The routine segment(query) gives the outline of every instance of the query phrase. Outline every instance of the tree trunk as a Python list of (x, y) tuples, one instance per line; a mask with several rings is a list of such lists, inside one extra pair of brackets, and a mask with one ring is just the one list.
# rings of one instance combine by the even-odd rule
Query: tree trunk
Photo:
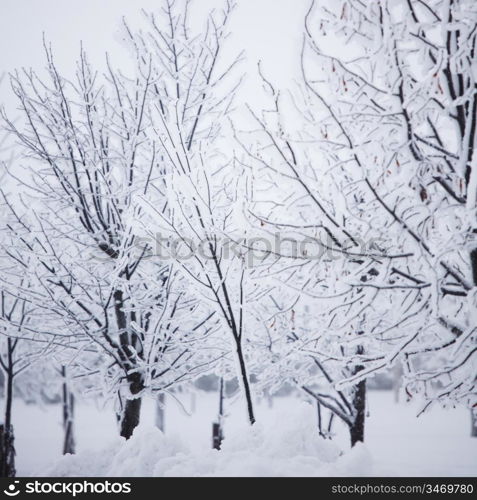
[(116, 289), (113, 294), (116, 319), (120, 340), (121, 349), (120, 353), (125, 368), (128, 373), (127, 378), (131, 397), (127, 397), (122, 409), (120, 425), (120, 435), (128, 440), (131, 437), (140, 420), (141, 398), (138, 396), (144, 388), (144, 381), (141, 373), (133, 370), (137, 368), (137, 363), (136, 356), (138, 353), (138, 345), (136, 335), (128, 330), (128, 323), (127, 316), (124, 310), (124, 298), (122, 290)]
[(0, 477), (15, 477), (16, 473), (15, 466), (14, 431), (12, 426), (7, 427), (4, 425), (0, 425)]
[(317, 422), (319, 435), (322, 437), (325, 437), (325, 434), (323, 433), (322, 424), (322, 420), (321, 405), (319, 401), (317, 399), (316, 403), (317, 413)]
[(213, 422), (212, 431), (212, 445), (213, 449), (220, 450), (223, 439), (223, 431), (221, 425), (221, 423), (217, 422)]
[[(472, 272), (473, 282), (474, 286), (477, 286), (477, 248), (474, 248), (470, 253), (470, 257)], [(471, 410), (471, 437), (477, 437), (477, 407), (474, 406)]]
[(331, 439), (331, 434), (333, 421), (334, 417), (334, 413), (330, 412), (330, 415), (326, 429), (324, 431), (324, 424), (323, 419), (324, 421), (322, 410), (322, 406), (318, 399), (317, 401), (316, 399), (317, 417), (318, 431), (319, 435), (325, 439)]
[(162, 392), (158, 394), (156, 402), (156, 412), (155, 419), (156, 427), (164, 433), (165, 431), (165, 394)]
[(138, 425), (140, 420), (140, 414), (142, 398), (136, 398), (134, 399), (127, 399), (124, 405), (120, 425), (120, 435), (126, 439), (130, 439), (133, 434), (134, 430)]
[(63, 407), (63, 421), (64, 435), (63, 454), (75, 454), (74, 422), (74, 395), (70, 392), (66, 376), (66, 367), (62, 365), (61, 371), (63, 379), (62, 395)]
[(334, 413), (330, 413), (327, 430), (327, 435), (329, 439), (332, 439), (332, 431), (333, 423), (335, 415)]
[(223, 430), (222, 426), (223, 416), (223, 410), (224, 388), (224, 380), (221, 376), (219, 383), (219, 407), (218, 418), (216, 422), (213, 422), (212, 431), (212, 445), (213, 449), (220, 450), (223, 439)]
[(240, 368), (240, 372), (242, 384), (246, 400), (248, 417), (251, 425), (255, 424), (255, 419), (252, 399), (249, 381), (248, 378), (245, 360), (243, 354), (242, 347), (240, 339), (236, 339), (237, 349), (237, 354)]
[(120, 435), (128, 440), (132, 435), (135, 428), (139, 425), (140, 419), (140, 414), (142, 398), (138, 396), (134, 398), (134, 396), (139, 394), (144, 388), (142, 376), (140, 373), (135, 372), (128, 377), (130, 394), (133, 396), (126, 399), (122, 411), (120, 426)]
[(16, 473), (15, 466), (14, 432), (11, 422), (13, 395), (13, 360), (12, 358), (13, 348), (10, 337), (8, 340), (8, 370), (5, 374), (5, 421), (3, 425), (0, 425), (0, 477), (15, 477)]
[(354, 387), (354, 391), (352, 403), (353, 408), (355, 411), (355, 418), (353, 423), (350, 427), (351, 446), (353, 447), (357, 442), (364, 442), (365, 421), (366, 413), (366, 380), (362, 380)]

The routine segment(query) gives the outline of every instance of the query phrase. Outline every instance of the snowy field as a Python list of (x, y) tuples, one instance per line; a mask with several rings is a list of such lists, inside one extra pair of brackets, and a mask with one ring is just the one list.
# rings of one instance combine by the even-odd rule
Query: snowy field
[[(375, 391), (369, 393), (369, 405), (370, 415), (367, 421), (366, 440), (366, 449), (358, 451), (349, 463), (336, 468), (324, 468), (321, 472), (340, 475), (407, 476), (477, 476), (477, 438), (470, 438), (470, 421), (469, 412), (462, 408), (446, 410), (437, 409), (416, 419), (417, 404), (394, 404), (392, 392)], [(53, 470), (51, 466), (60, 456), (62, 434), (60, 406), (55, 405), (39, 408), (16, 400), (15, 409), (18, 475), (31, 476), (38, 475)], [(211, 423), (216, 414), (217, 398), (215, 394), (201, 393), (196, 397), (196, 410), (190, 417), (184, 412), (190, 410), (191, 400), (188, 395), (181, 396), (184, 410), (169, 397), (166, 410), (166, 434), (172, 455), (177, 452), (176, 441), (182, 441), (196, 453), (195, 457), (200, 457), (202, 453), (210, 453)], [(78, 452), (105, 450), (118, 441), (116, 426), (112, 409), (100, 409), (91, 404), (78, 404), (77, 409), (76, 436)], [(291, 397), (273, 399), (273, 414), (265, 401), (258, 406), (258, 421), (272, 433), (284, 440), (294, 436), (281, 434), (283, 424), (273, 415), (280, 414), (301, 403)], [(292, 474), (299, 475), (301, 466), (304, 475), (313, 463), (304, 459), (298, 462), (295, 457), (287, 457), (282, 448), (270, 451), (270, 457), (280, 455), (277, 472), (282, 474), (287, 462), (295, 464)], [(238, 433), (244, 419), (238, 403), (228, 403), (228, 413), (225, 431), (228, 435)], [(154, 419), (153, 401), (146, 401), (143, 407), (142, 441), (138, 441), (138, 448), (150, 446), (147, 441)], [(346, 430), (336, 426), (337, 435), (335, 442), (344, 450), (348, 447)], [(269, 470), (265, 462), (262, 469), (257, 467), (246, 473), (267, 474)], [(287, 422), (287, 426), (299, 429), (303, 422)], [(188, 473), (194, 474), (194, 464), (189, 464)], [(137, 468), (130, 473), (140, 474)], [(334, 453), (327, 449), (325, 444), (326, 453)]]

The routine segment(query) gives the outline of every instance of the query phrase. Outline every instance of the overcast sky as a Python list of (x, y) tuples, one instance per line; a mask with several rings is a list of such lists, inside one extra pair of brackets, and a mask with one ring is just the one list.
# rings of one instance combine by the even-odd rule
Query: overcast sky
[[(162, 0), (0, 0), (0, 72), (8, 72), (20, 67), (42, 68), (44, 64), (42, 33), (52, 44), (57, 62), (64, 73), (71, 74), (76, 61), (81, 40), (87, 50), (91, 61), (97, 65), (102, 65), (106, 50), (110, 53), (114, 61), (121, 64), (121, 58), (128, 57), (117, 40), (121, 17), (125, 16), (132, 25), (140, 25), (140, 9), (158, 10)], [(254, 93), (256, 62), (261, 58), (265, 73), (280, 86), (287, 86), (296, 75), (302, 32), (303, 16), (309, 4), (309, 0), (239, 0), (230, 28), (233, 34), (228, 47), (230, 54), (239, 49), (246, 49), (247, 62), (242, 67), (248, 78), (242, 87), (242, 98), (253, 100)], [(13, 102), (5, 80), (0, 89), (0, 101), (10, 108)], [(211, 0), (195, 0), (196, 8), (207, 10)]]

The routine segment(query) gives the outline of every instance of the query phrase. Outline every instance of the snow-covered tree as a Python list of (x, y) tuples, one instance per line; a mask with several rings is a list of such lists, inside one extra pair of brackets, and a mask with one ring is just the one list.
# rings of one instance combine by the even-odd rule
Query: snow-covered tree
[[(477, 101), (475, 47), (476, 41), (477, 11), (475, 3), (464, 0), (377, 2), (365, 6), (354, 2), (333, 2), (316, 12), (313, 6), (307, 18), (304, 52), (315, 60), (315, 67), (305, 75), (309, 90), (316, 95), (328, 117), (322, 142), (345, 166), (349, 180), (342, 188), (353, 195), (355, 202), (349, 205), (350, 216), (363, 218), (363, 213), (373, 214), (375, 230), (385, 236), (387, 249), (408, 254), (404, 266), (390, 266), (372, 281), (380, 289), (394, 287), (397, 293), (407, 290), (424, 306), (411, 325), (403, 322), (398, 330), (403, 340), (398, 349), (406, 358), (405, 367), (411, 380), (406, 389), (421, 392), (432, 402), (461, 402), (470, 406), (475, 405), (475, 298), (475, 239), (476, 179), (474, 146), (476, 139)], [(337, 49), (332, 55), (323, 47), (332, 39)], [(384, 364), (380, 361), (365, 368), (364, 373), (370, 373)], [(395, 359), (397, 353), (390, 353), (383, 361)], [(325, 80), (328, 91), (322, 91)]]
[(154, 16), (148, 17), (152, 28), (146, 33), (129, 34), (138, 60), (142, 62), (142, 75), (146, 74), (152, 60), (152, 80), (158, 83), (151, 89), (151, 140), (157, 141), (163, 167), (161, 183), (153, 184), (160, 196), (167, 199), (167, 206), (145, 200), (144, 206), (152, 219), (144, 226), (145, 234), (155, 240), (159, 252), (175, 262), (197, 297), (210, 308), (211, 314), (218, 318), (221, 335), (215, 335), (214, 340), (223, 352), (230, 352), (229, 339), (233, 347), (233, 359), (237, 366), (236, 374), (242, 385), (249, 422), (253, 424), (255, 419), (245, 348), (250, 315), (247, 310), (251, 292), (245, 260), (246, 248), (239, 243), (244, 235), (241, 223), (243, 192), (247, 187), (242, 174), (243, 169), (237, 165), (232, 154), (224, 153), (231, 147), (231, 141), (224, 137), (224, 124), (231, 108), (238, 81), (228, 77), (241, 56), (225, 64), (222, 58), (223, 45), (227, 34), (227, 24), (234, 6), (227, 2), (221, 12), (213, 13), (207, 18), (205, 32), (197, 34), (189, 25), (188, 4), (181, 10), (168, 3), (165, 9), (167, 22), (163, 28)]
[[(2, 281), (0, 288), (0, 366), (3, 382), (3, 393), (4, 405), (0, 427), (0, 477), (15, 477), (15, 443), (13, 403), (19, 388), (19, 381), (43, 358), (51, 353), (54, 348), (50, 339), (46, 339), (36, 330), (35, 323), (42, 320), (38, 315), (35, 306), (22, 295), (22, 289), (27, 285), (24, 279), (17, 276), (4, 266), (9, 263), (2, 257), (2, 266), (0, 270), (2, 277), (6, 275), (6, 279)], [(12, 282), (17, 286), (11, 287)]]
[[(306, 16), (301, 61), (301, 86), (290, 95), (279, 91), (263, 76), (263, 86), (271, 98), (263, 112), (251, 110), (257, 127), (254, 144), (237, 134), (260, 189), (250, 216), (271, 239), (275, 233), (297, 244), (274, 251), (279, 258), (272, 269), (289, 291), (269, 303), (272, 330), (277, 330), (277, 316), (283, 317), (277, 333), (262, 342), (282, 365), (278, 377), (292, 379), (350, 426), (352, 442), (363, 438), (366, 377), (393, 365), (403, 355), (410, 382), (408, 390), (423, 390), (427, 398), (474, 403), (475, 374), (471, 374), (475, 352), (471, 277), (473, 218), (472, 194), (469, 202), (466, 185), (470, 185), (475, 122), (474, 51), (476, 15), (472, 2), (375, 2), (368, 5), (346, 1), (313, 3)], [(309, 384), (318, 377), (329, 389), (312, 390)]]
[[(109, 66), (104, 79), (94, 71), (87, 61), (85, 53), (81, 52), (75, 80), (70, 81), (60, 75), (50, 48), (45, 47), (47, 62), (47, 78), (41, 78), (31, 70), (11, 75), (12, 88), (18, 100), (23, 119), (18, 125), (4, 115), (5, 122), (20, 144), (26, 164), (11, 173), (19, 182), (21, 193), (18, 197), (4, 196), (13, 219), (11, 230), (16, 238), (14, 246), (7, 251), (13, 262), (25, 266), (42, 289), (41, 306), (50, 308), (61, 321), (63, 341), (74, 343), (79, 350), (85, 343), (105, 360), (101, 372), (106, 383), (101, 384), (110, 395), (118, 392), (121, 405), (121, 436), (130, 437), (139, 420), (142, 394), (148, 390), (165, 390), (173, 384), (182, 382), (189, 374), (206, 366), (208, 357), (191, 349), (192, 339), (200, 340), (208, 334), (208, 317), (201, 315), (201, 305), (180, 286), (180, 280), (166, 261), (148, 259), (151, 245), (138, 239), (134, 229), (143, 214), (138, 200), (148, 196), (152, 183), (160, 174), (161, 168), (157, 145), (145, 134), (149, 123), (150, 91), (158, 82), (152, 79), (152, 62), (149, 74), (128, 80)], [(167, 204), (155, 192), (153, 200)]]

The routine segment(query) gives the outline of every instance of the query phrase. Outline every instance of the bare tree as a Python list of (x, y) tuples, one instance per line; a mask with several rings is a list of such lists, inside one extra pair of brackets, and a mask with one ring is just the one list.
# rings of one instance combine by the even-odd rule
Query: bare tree
[[(299, 251), (276, 250), (268, 255), (276, 260), (273, 271), (292, 292), (286, 304), (273, 298), (269, 304), (271, 324), (276, 315), (303, 316), (303, 303), (311, 310), (316, 325), (303, 324), (284, 328), (285, 338), (298, 346), (290, 349), (290, 356), (309, 354), (303, 373), (316, 374), (333, 389), (332, 394), (320, 392), (319, 402), (336, 413), (350, 426), (352, 444), (363, 439), (365, 408), (365, 380), (368, 375), (388, 368), (404, 357), (410, 389), (441, 393), (429, 400), (463, 400), (472, 406), (475, 378), (469, 371), (475, 351), (472, 312), (464, 303), (472, 286), (466, 268), (465, 247), (473, 238), (473, 224), (467, 224), (469, 205), (464, 186), (469, 183), (473, 149), (475, 84), (471, 72), (475, 39), (476, 14), (469, 2), (403, 2), (401, 11), (383, 1), (369, 6), (347, 1), (312, 5), (306, 17), (301, 59), (302, 77), (301, 88), (290, 95), (279, 92), (262, 74), (263, 85), (272, 102), (262, 113), (250, 110), (259, 132), (255, 131), (256, 143), (245, 141), (241, 133), (235, 133), (262, 192), (255, 200), (249, 216), (269, 235), (277, 232), (299, 243)], [(302, 387), (316, 399), (317, 393), (307, 384)], [(467, 165), (467, 173), (460, 175), (462, 165)], [(416, 63), (416, 53), (426, 64)], [(280, 198), (267, 196), (273, 190)], [(273, 349), (268, 339), (263, 346)], [(461, 130), (457, 136), (448, 130)], [(462, 243), (456, 252), (456, 240)]]
[(2, 422), (0, 426), (0, 477), (12, 477), (16, 476), (15, 461), (14, 433), (13, 416), (13, 403), (17, 378), (30, 368), (36, 362), (51, 351), (51, 343), (36, 342), (37, 334), (28, 332), (28, 328), (34, 317), (32, 305), (25, 299), (8, 291), (3, 285), (0, 290), (0, 327), (1, 331), (0, 342), (0, 368), (3, 374), (4, 386), (4, 400), (5, 404)]
[(54, 311), (76, 343), (90, 342), (96, 351), (109, 357), (108, 377), (113, 393), (120, 391), (121, 411), (120, 434), (128, 439), (139, 421), (142, 394), (148, 389), (166, 389), (174, 383), (181, 383), (192, 371), (199, 371), (207, 366), (204, 355), (196, 365), (192, 361), (196, 353), (189, 348), (192, 337), (201, 338), (209, 334), (208, 315), (201, 317), (200, 306), (181, 287), (172, 289), (172, 284), (180, 281), (167, 263), (149, 260), (151, 247), (137, 238), (134, 228), (143, 211), (136, 201), (148, 195), (152, 183), (161, 172), (157, 144), (146, 136), (146, 128), (150, 126), (148, 109), (153, 85), (151, 60), (148, 73), (130, 81), (108, 66), (108, 73), (103, 80), (88, 64), (85, 53), (81, 51), (75, 82), (70, 82), (61, 76), (55, 64), (51, 49), (45, 46), (48, 80), (42, 80), (32, 70), (12, 75), (12, 88), (19, 102), (24, 121), (18, 127), (4, 114), (6, 126), (18, 139), (28, 160), (27, 176), (17, 170), (11, 173), (19, 182), (30, 204), (27, 208), (22, 196), (14, 203), (5, 198), (14, 221), (10, 227), (16, 237), (16, 245), (6, 253), (17, 263), (24, 265), (28, 253), (35, 263), (32, 271)]
[(219, 145), (227, 148), (227, 140), (221, 137), (224, 118), (230, 112), (235, 90), (239, 82), (228, 83), (230, 73), (239, 60), (240, 55), (227, 65), (221, 59), (222, 47), (227, 34), (227, 24), (233, 8), (233, 3), (227, 3), (222, 12), (208, 16), (204, 33), (197, 35), (189, 28), (188, 14), (189, 4), (182, 11), (168, 2), (164, 9), (166, 23), (164, 28), (153, 15), (148, 17), (152, 28), (146, 33), (135, 33), (126, 28), (137, 58), (142, 64), (142, 75), (148, 73), (149, 61), (153, 61), (151, 77), (154, 82), (151, 92), (151, 117), (153, 137), (158, 141), (164, 166), (164, 180), (157, 193), (168, 200), (167, 208), (146, 200), (153, 221), (144, 225), (146, 233), (153, 238), (159, 234), (162, 238), (157, 243), (163, 255), (176, 261), (179, 267), (201, 295), (205, 295), (206, 303), (213, 304), (212, 312), (221, 318), (221, 327), (231, 336), (238, 365), (238, 376), (242, 383), (249, 422), (254, 423), (255, 419), (244, 345), (246, 277), (243, 255), (239, 252), (225, 256), (228, 235), (240, 230), (235, 223), (233, 206), (240, 202), (237, 186), (239, 172), (232, 158), (219, 154)]
[[(428, 403), (454, 401), (473, 406), (475, 402), (475, 376), (471, 368), (475, 359), (475, 307), (472, 290), (475, 285), (475, 195), (476, 87), (474, 75), (477, 13), (474, 3), (456, 0), (449, 1), (401, 1), (396, 9), (388, 2), (381, 2), (367, 8), (352, 2), (338, 2), (315, 15), (313, 5), (307, 18), (305, 46), (308, 56), (314, 57), (318, 68), (329, 73), (328, 83), (338, 98), (324, 94), (322, 84), (313, 82), (315, 71), (307, 74), (308, 87), (328, 115), (327, 149), (349, 165), (349, 190), (361, 201), (349, 207), (353, 215), (371, 211), (394, 230), (386, 235), (389, 248), (411, 254), (403, 267), (390, 266), (379, 278), (381, 288), (393, 286), (399, 294), (406, 288), (421, 289), (425, 295), (420, 297), (425, 308), (401, 347), (408, 379), (407, 391), (420, 391), (429, 399)], [(347, 57), (335, 57), (322, 48), (327, 33), (334, 32), (341, 47), (349, 47), (353, 39), (354, 54)], [(377, 366), (364, 370), (370, 373)]]

